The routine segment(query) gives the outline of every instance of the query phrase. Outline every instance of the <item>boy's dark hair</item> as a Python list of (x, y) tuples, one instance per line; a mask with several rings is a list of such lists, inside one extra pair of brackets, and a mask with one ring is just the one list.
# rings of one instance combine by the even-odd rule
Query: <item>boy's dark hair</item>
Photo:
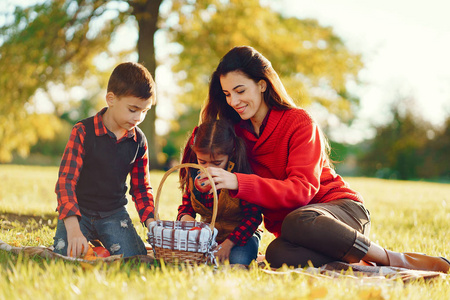
[(149, 98), (154, 105), (156, 100), (155, 85), (153, 78), (148, 70), (142, 65), (138, 63), (127, 62), (117, 65), (110, 76), (107, 88), (107, 92), (113, 92), (117, 97), (126, 96), (132, 96), (147, 100)]
[[(236, 135), (232, 123), (226, 120), (217, 120), (209, 120), (196, 127), (188, 139), (183, 152), (182, 163), (197, 163), (197, 159), (196, 152), (206, 153), (210, 153), (213, 159), (215, 155), (228, 155), (230, 161), (234, 163), (234, 167), (233, 172), (244, 173), (248, 174), (253, 173), (247, 158), (246, 147), (244, 141)], [(188, 180), (188, 173), (185, 169), (181, 169), (179, 174), (180, 178), (180, 186), (183, 190)]]

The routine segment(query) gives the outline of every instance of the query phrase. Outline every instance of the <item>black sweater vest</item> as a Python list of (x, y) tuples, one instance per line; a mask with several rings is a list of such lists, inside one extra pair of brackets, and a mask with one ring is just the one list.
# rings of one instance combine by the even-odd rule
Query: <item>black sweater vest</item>
[(98, 137), (95, 133), (93, 117), (81, 121), (85, 127), (86, 134), (83, 146), (85, 150), (85, 154), (82, 168), (76, 188), (76, 193), (80, 209), (85, 208), (94, 211), (105, 212), (117, 209), (127, 204), (126, 192), (127, 188), (126, 181), (127, 175), (131, 172), (133, 165), (136, 160), (144, 155), (145, 137), (140, 129), (136, 126), (137, 143), (133, 138), (129, 138), (119, 143), (107, 134)]

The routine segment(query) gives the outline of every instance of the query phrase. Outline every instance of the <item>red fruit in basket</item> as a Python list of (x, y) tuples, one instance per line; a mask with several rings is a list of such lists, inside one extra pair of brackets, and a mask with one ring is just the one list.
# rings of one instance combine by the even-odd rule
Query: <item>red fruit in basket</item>
[(110, 253), (106, 248), (99, 246), (95, 247), (94, 246), (93, 250), (97, 255), (97, 257), (109, 257), (110, 255)]
[(194, 227), (188, 230), (192, 231), (197, 230), (201, 230), (201, 228), (199, 227)]
[[(202, 193), (206, 193), (210, 191), (211, 187), (211, 185), (210, 184), (206, 184), (205, 181), (208, 181), (208, 178), (206, 177), (202, 179), (197, 179), (197, 177), (196, 176), (194, 183), (194, 184), (198, 191), (200, 191)], [(203, 187), (202, 185), (203, 182)]]

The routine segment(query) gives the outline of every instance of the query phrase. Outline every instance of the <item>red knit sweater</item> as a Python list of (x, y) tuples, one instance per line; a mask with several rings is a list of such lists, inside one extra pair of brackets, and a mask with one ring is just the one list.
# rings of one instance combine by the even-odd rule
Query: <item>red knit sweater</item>
[(261, 206), (264, 217), (264, 222), (266, 229), (278, 237), (280, 234), (282, 221), (288, 213), (300, 207), (310, 204), (327, 202), (344, 198), (364, 202), (360, 194), (352, 190), (346, 182), (330, 167), (324, 154), (324, 146), (320, 138), (319, 129), (317, 125), (306, 111), (302, 109), (290, 109), (284, 111), (272, 110), (262, 134), (258, 139), (241, 124), (235, 126), (236, 133), (247, 143), (249, 158), (254, 174), (244, 174), (236, 173), (239, 189), (231, 195), (233, 196)]

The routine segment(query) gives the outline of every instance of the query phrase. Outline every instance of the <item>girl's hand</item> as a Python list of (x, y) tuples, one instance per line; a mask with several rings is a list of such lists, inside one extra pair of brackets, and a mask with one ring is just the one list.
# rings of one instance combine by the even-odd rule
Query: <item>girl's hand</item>
[[(215, 184), (217, 190), (223, 189), (224, 188), (230, 190), (237, 190), (238, 188), (238, 183), (237, 176), (233, 173), (227, 171), (221, 168), (213, 167), (208, 167), (207, 169), (210, 174), (212, 177)], [(205, 174), (201, 174), (202, 178), (207, 176)], [(210, 183), (207, 181), (205, 181), (205, 184)], [(212, 188), (210, 192), (211, 194), (212, 192)]]
[(191, 217), (193, 216), (187, 215), (183, 215), (180, 220), (181, 221), (195, 221), (195, 218)]
[(214, 249), (218, 251), (215, 254), (215, 256), (219, 263), (222, 263), (229, 259), (230, 253), (235, 244), (233, 242), (228, 239), (226, 239), (226, 240)]

